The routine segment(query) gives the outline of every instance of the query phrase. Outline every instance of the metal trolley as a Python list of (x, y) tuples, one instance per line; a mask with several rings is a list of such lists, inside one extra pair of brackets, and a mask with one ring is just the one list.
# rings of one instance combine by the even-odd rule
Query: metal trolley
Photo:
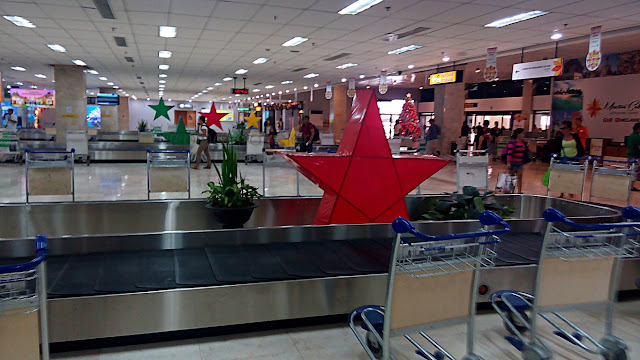
[[(516, 291), (500, 291), (492, 295), (491, 303), (503, 320), (508, 331), (514, 335), (504, 338), (522, 352), (523, 360), (546, 360), (552, 358), (553, 352), (538, 334), (536, 325), (537, 314), (556, 329), (554, 334), (591, 354), (601, 355), (605, 360), (626, 360), (626, 346), (623, 341), (613, 335), (613, 313), (622, 261), (620, 259), (635, 256), (639, 250), (637, 237), (640, 233), (639, 223), (581, 224), (570, 221), (562, 212), (548, 207), (542, 215), (548, 223), (543, 241), (541, 254), (537, 269), (534, 295)], [(574, 309), (579, 306), (606, 304), (605, 335), (599, 342), (558, 312), (564, 309)], [(572, 330), (566, 330), (543, 311), (549, 312)], [(640, 214), (640, 209), (634, 209), (635, 214)], [(625, 208), (623, 212), (630, 212), (631, 208)], [(529, 331), (528, 340), (524, 334)], [(531, 311), (528, 317), (526, 311)]]
[(16, 163), (20, 163), (22, 159), (21, 149), (20, 144), (20, 139), (17, 131), (10, 131), (2, 130), (0, 133), (0, 161), (8, 161), (8, 159), (12, 159), (12, 161)]
[(0, 266), (0, 358), (5, 359), (33, 360), (38, 359), (49, 360), (47, 309), (45, 262), (47, 251), (47, 241), (45, 235), (37, 235), (36, 240), (36, 257), (27, 263), (15, 264)]
[(151, 193), (162, 192), (187, 192), (189, 200), (191, 197), (190, 174), (190, 149), (180, 150), (153, 150), (147, 149), (147, 196), (150, 200)]
[(590, 157), (579, 158), (558, 156), (553, 153), (550, 163), (550, 167), (549, 182), (547, 188), (547, 197), (552, 192), (572, 194), (577, 194), (581, 196), (581, 200), (584, 200), (584, 194), (588, 168)]
[(456, 165), (457, 191), (459, 191), (465, 186), (473, 186), (480, 189), (488, 189), (489, 185), (489, 154), (483, 150), (461, 150), (456, 152)]
[(74, 161), (75, 150), (67, 151), (34, 151), (29, 149), (25, 149), (25, 168), (26, 190), (26, 202), (29, 203), (29, 197), (35, 195), (71, 195), (74, 202), (75, 200)]
[(628, 161), (612, 160), (608, 160), (594, 157), (593, 166), (591, 187), (589, 193), (589, 202), (592, 196), (602, 198), (626, 201), (628, 206), (631, 199), (631, 191), (637, 168), (637, 160)]
[[(403, 218), (397, 218), (393, 223), (393, 229), (397, 233), (389, 271), (386, 306), (365, 306), (355, 309), (350, 316), (350, 327), (365, 350), (370, 359), (394, 359), (390, 349), (391, 337), (402, 335), (417, 348), (416, 353), (429, 360), (456, 359), (424, 331), (428, 329), (467, 322), (467, 354), (463, 360), (481, 360), (482, 358), (474, 353), (474, 327), (476, 307), (476, 290), (480, 269), (492, 266), (495, 253), (492, 249), (499, 240), (498, 235), (510, 232), (510, 226), (494, 213), (489, 211), (483, 211), (478, 218), (484, 228), (476, 232), (438, 236), (425, 235), (417, 231), (410, 222)], [(418, 332), (436, 349), (433, 353), (428, 351), (408, 334)], [(366, 336), (362, 336), (356, 326), (356, 322), (361, 322), (361, 326), (366, 332)], [(501, 225), (500, 230), (489, 230), (488, 226)], [(444, 302), (443, 296), (449, 295)]]

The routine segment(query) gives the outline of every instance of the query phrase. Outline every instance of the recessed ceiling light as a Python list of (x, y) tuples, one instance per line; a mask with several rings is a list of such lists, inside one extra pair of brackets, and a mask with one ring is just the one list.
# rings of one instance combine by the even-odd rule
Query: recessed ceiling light
[(98, 71), (97, 71), (93, 69), (88, 69), (90, 70), (86, 70), (86, 72), (91, 74), (93, 75), (97, 75), (99, 74)]
[(407, 66), (409, 70), (410, 69), (412, 69), (416, 66), (412, 64), (411, 64)]
[(26, 71), (26, 69), (22, 67), (18, 66), (15, 66), (10, 68), (13, 70), (18, 71)]
[(447, 55), (443, 55), (442, 61), (445, 62), (449, 61), (451, 58)]
[(297, 88), (295, 88), (292, 90), (297, 91)]
[(42, 78), (46, 78), (46, 75), (42, 74), (35, 74), (35, 77)]
[(282, 94), (282, 91), (278, 91), (278, 94)]
[(212, 90), (215, 88), (213, 87), (208, 87), (207, 90)]
[(137, 100), (137, 97), (134, 95), (131, 96), (133, 100)]
[(288, 93), (291, 91), (287, 89), (285, 92)]
[(113, 86), (114, 89), (119, 89), (119, 87), (117, 86)]
[(476, 68), (475, 71), (475, 73), (480, 73), (481, 70), (478, 68)]
[(314, 86), (315, 88), (319, 87), (319, 84), (315, 83)]
[(359, 13), (383, 1), (381, 0), (357, 0), (349, 5), (338, 12), (341, 15), (354, 15)]
[(62, 46), (58, 44), (48, 44), (47, 46), (52, 50), (57, 52), (61, 52), (63, 53), (68, 51)]
[(341, 82), (345, 82), (348, 80), (346, 78), (342, 78), (341, 81)]
[(145, 100), (150, 101), (150, 98), (148, 98)]
[(215, 83), (214, 86), (219, 86), (223, 84), (220, 83)]
[(357, 66), (358, 64), (351, 63), (347, 63), (336, 67), (338, 69), (344, 69)]
[(108, 81), (107, 85), (111, 86), (115, 84), (113, 82), (109, 82)]
[(203, 90), (202, 93), (208, 93), (208, 90)]
[(177, 29), (176, 27), (168, 26), (159, 26), (159, 35), (160, 37), (169, 38), (175, 38), (177, 35)]
[(224, 79), (223, 77), (223, 81), (230, 81), (234, 79), (230, 77), (225, 77)]
[(161, 70), (167, 70), (171, 67), (170, 66), (165, 64), (162, 64), (158, 66), (158, 69)]
[(11, 22), (15, 25), (20, 27), (35, 28), (36, 26), (28, 20), (22, 17), (18, 16), (2, 16), (6, 19)]
[(303, 89), (306, 90), (308, 89), (308, 86), (304, 85), (306, 86), (303, 86)]
[(388, 54), (400, 54), (417, 49), (422, 48), (422, 46), (416, 45), (410, 45), (397, 49), (393, 50), (388, 52)]
[(35, 89), (37, 89), (37, 86), (33, 85), (31, 86), (30, 87), (30, 88)]
[(168, 101), (172, 101), (170, 98)]
[(548, 14), (549, 12), (535, 10), (531, 11), (504, 18), (494, 21), (483, 26), (488, 27), (493, 27), (497, 28), (502, 27), (516, 23), (534, 18), (540, 16)]
[(22, 86), (24, 84), (21, 82), (16, 82), (16, 85)]
[(159, 83), (162, 84), (166, 83), (166, 80), (159, 80)]
[(162, 73), (164, 74), (159, 74), (160, 79), (161, 78), (165, 78), (169, 75)]
[(360, 80), (361, 79), (365, 78), (365, 76), (366, 75), (362, 74), (360, 75), (359, 76)]
[(562, 32), (556, 31), (549, 37), (553, 40), (558, 40), (562, 38), (563, 36)]
[(255, 88), (257, 89), (253, 89), (253, 92), (259, 92), (262, 90)]
[(298, 45), (308, 40), (308, 38), (300, 37), (297, 36), (289, 40), (282, 44), (282, 46), (289, 47), (297, 46)]
[(249, 71), (246, 69), (239, 69), (234, 73), (237, 74), (245, 74)]
[(262, 57), (260, 58), (259, 58), (253, 61), (253, 64), (262, 64), (267, 62), (271, 59)]
[(420, 90), (424, 89), (424, 86), (420, 86), (419, 89), (422, 89)]
[(313, 78), (319, 76), (319, 74), (315, 73), (311, 73), (303, 76), (305, 77), (303, 78)]
[(99, 77), (98, 79), (103, 81), (107, 81), (108, 79), (109, 78), (102, 76), (104, 77)]
[(284, 85), (293, 83), (293, 81), (287, 80), (285, 81), (283, 81), (280, 83)]
[(366, 88), (369, 89), (370, 87), (370, 85), (367, 85)]
[(159, 87), (160, 89), (164, 89), (165, 87), (165, 85), (164, 84), (160, 84)]
[(84, 61), (77, 59), (76, 60), (72, 60), (72, 62), (76, 65), (81, 66), (85, 66), (87, 65)]
[(158, 52), (158, 56), (161, 58), (171, 58), (172, 56), (172, 51), (162, 50)]
[(275, 95), (277, 93), (273, 92), (272, 95)]

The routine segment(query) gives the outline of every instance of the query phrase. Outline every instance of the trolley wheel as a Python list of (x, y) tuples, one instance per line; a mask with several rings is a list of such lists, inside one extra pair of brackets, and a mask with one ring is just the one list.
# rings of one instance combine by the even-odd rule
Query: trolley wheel
[(627, 345), (620, 339), (612, 336), (608, 336), (600, 340), (600, 344), (605, 348), (602, 352), (602, 356), (604, 360), (627, 360), (627, 353), (626, 355)]
[(525, 360), (549, 360), (553, 357), (549, 350), (545, 349), (545, 348), (538, 344), (526, 344), (522, 352), (522, 358)]
[[(527, 326), (521, 322), (519, 318), (512, 312), (508, 312), (507, 317), (510, 323), (517, 329), (520, 334), (525, 334), (528, 330)], [(509, 333), (513, 335), (517, 335), (506, 322), (503, 322), (505, 328)], [(529, 318), (526, 313), (522, 312), (520, 314), (525, 321), (529, 324)]]
[(381, 359), (383, 355), (383, 351), (382, 346), (379, 342), (375, 335), (370, 331), (367, 331), (366, 338), (366, 342), (367, 346), (372, 353), (375, 357), (377, 359)]

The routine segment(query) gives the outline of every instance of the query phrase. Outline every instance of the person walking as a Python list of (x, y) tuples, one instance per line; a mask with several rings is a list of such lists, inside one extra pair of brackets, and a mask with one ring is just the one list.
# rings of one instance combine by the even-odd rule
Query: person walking
[[(635, 172), (632, 176), (634, 182), (638, 180), (638, 175), (640, 172), (640, 123), (634, 124), (632, 133), (628, 137), (626, 142), (627, 148), (627, 159), (630, 161), (637, 161), (636, 163)], [(640, 190), (633, 185), (632, 190), (635, 191), (640, 191)]]
[(522, 195), (523, 178), (523, 174), (525, 159), (525, 155), (527, 147), (526, 143), (524, 141), (524, 130), (521, 128), (514, 130), (512, 135), (512, 139), (507, 145), (507, 168), (511, 176), (516, 176), (517, 182), (518, 193)]
[(309, 116), (304, 116), (302, 122), (300, 126), (300, 132), (302, 136), (302, 143), (300, 149), (301, 152), (312, 152), (312, 145), (316, 130), (314, 125), (310, 123), (310, 119)]
[(463, 120), (460, 136), (458, 140), (457, 149), (460, 150), (467, 150), (468, 146), (469, 136), (471, 132), (471, 129), (468, 124), (466, 120)]
[[(556, 148), (554, 153), (563, 157), (574, 158), (581, 158), (585, 156), (585, 151), (581, 141), (577, 133), (572, 132), (572, 125), (571, 121), (564, 121), (560, 126), (560, 131), (557, 136), (555, 144)], [(564, 193), (560, 193), (560, 198), (564, 197)], [(569, 194), (569, 198), (573, 198), (573, 194)]]
[(198, 147), (196, 155), (196, 165), (191, 168), (198, 171), (201, 160), (201, 155), (203, 151), (207, 158), (207, 164), (203, 169), (211, 169), (211, 157), (209, 151), (209, 146), (208, 135), (209, 129), (207, 125), (205, 116), (201, 115), (198, 120), (198, 128), (197, 139)]
[(441, 131), (439, 126), (435, 123), (435, 119), (429, 119), (428, 121), (430, 125), (425, 138), (427, 142), (426, 147), (426, 154), (431, 155), (439, 155), (438, 146), (439, 141), (438, 139)]
[(493, 158), (494, 161), (497, 160), (497, 138), (502, 135), (503, 132), (500, 126), (498, 121), (494, 121), (494, 127), (489, 130), (491, 137), (490, 141), (491, 147), (491, 154)]
[(583, 118), (579, 117), (575, 119), (575, 126), (573, 130), (573, 132), (577, 133), (581, 143), (582, 143), (583, 149), (587, 150), (587, 140), (589, 136), (587, 127), (582, 125), (582, 119)]

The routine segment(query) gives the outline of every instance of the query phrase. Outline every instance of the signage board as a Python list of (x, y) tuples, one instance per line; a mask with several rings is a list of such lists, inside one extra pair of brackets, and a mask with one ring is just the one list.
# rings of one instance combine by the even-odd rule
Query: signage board
[(236, 95), (247, 95), (249, 93), (248, 89), (232, 88), (231, 90), (231, 94)]
[(97, 96), (97, 104), (100, 105), (119, 105), (119, 97), (117, 94), (103, 93), (98, 93)]
[(436, 85), (452, 83), (456, 83), (462, 81), (462, 70), (453, 71), (431, 74), (429, 77), (429, 85)]
[(474, 108), (478, 107), (478, 103), (476, 102), (469, 102), (465, 103), (464, 107), (467, 108)]
[(532, 62), (513, 64), (512, 80), (521, 80), (538, 78), (549, 77), (554, 77), (562, 74), (563, 68), (563, 58), (553, 58), (555, 59), (550, 59)]
[(21, 107), (32, 107), (55, 108), (55, 90), (37, 89), (25, 89), (13, 88), (9, 90), (12, 106)]

